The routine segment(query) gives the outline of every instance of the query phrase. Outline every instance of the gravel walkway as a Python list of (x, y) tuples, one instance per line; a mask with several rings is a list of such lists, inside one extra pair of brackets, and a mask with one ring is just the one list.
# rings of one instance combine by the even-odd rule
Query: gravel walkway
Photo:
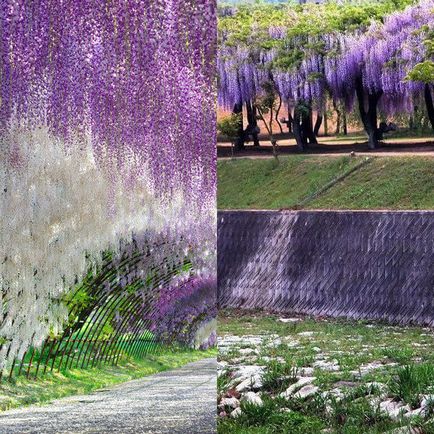
[(216, 432), (215, 419), (216, 409), (216, 359), (206, 359), (198, 362), (191, 363), (179, 369), (158, 374), (121, 384), (112, 388), (98, 391), (88, 395), (70, 397), (57, 400), (46, 406), (34, 406), (0, 413), (0, 434), (45, 433), (116, 433), (120, 434), (133, 433), (150, 433), (154, 434), (167, 433), (179, 434), (190, 433), (203, 433), (210, 434)]

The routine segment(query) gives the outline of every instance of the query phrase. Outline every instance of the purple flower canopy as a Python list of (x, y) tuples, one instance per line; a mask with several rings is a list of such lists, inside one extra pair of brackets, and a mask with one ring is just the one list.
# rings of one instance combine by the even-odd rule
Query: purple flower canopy
[(164, 196), (170, 188), (182, 186), (185, 193), (196, 195), (199, 182), (199, 197), (211, 197), (215, 188), (213, 95), (210, 91), (214, 77), (215, 36), (215, 4), (208, 0), (132, 0), (109, 2), (99, 0), (61, 1), (37, 0), (30, 2), (19, 0), (4, 0), (1, 5), (1, 60), (0, 65), (1, 89), (0, 124), (4, 133), (13, 119), (26, 126), (48, 125), (53, 135), (68, 139), (89, 133), (98, 158), (103, 148), (108, 148), (112, 158), (116, 158), (121, 167), (125, 165), (126, 149), (133, 150), (137, 160), (134, 170), (139, 171), (146, 165), (152, 174), (153, 186)]
[[(417, 104), (423, 89), (423, 84), (406, 80), (408, 74), (416, 64), (422, 61), (426, 53), (423, 42), (427, 35), (427, 31), (434, 29), (434, 0), (420, 0), (417, 4), (391, 14), (385, 18), (384, 23), (374, 22), (366, 29), (362, 29), (352, 32), (333, 32), (319, 35), (287, 36), (284, 27), (269, 27), (269, 35), (279, 48), (278, 53), (274, 43), (271, 49), (266, 48), (222, 45), (219, 51), (219, 104), (229, 109), (235, 103), (241, 103), (253, 99), (262, 92), (261, 83), (272, 78), (282, 99), (292, 105), (298, 101), (308, 101), (318, 110), (329, 93), (334, 99), (343, 101), (350, 109), (355, 99), (355, 82), (360, 78), (367, 93), (384, 92), (379, 104), (387, 113), (408, 112)], [(279, 62), (272, 62), (285, 53), (290, 56), (298, 51), (302, 54), (302, 58), (291, 66), (280, 67)]]
[(428, 29), (434, 29), (434, 0), (422, 0), (418, 4), (408, 7), (402, 11), (396, 12), (386, 17), (383, 24), (374, 22), (363, 34), (349, 35), (344, 35), (340, 39), (340, 56), (328, 62), (327, 69), (330, 89), (339, 97), (351, 95), (354, 91), (355, 79), (361, 78), (367, 93), (384, 92), (380, 102), (381, 107), (389, 114), (412, 111), (423, 90), (423, 84), (405, 79), (415, 65), (422, 61), (426, 55), (424, 44)]

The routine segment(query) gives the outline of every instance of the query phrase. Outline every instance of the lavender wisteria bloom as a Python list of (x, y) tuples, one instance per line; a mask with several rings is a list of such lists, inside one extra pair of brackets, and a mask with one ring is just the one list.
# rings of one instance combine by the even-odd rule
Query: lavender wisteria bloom
[(426, 55), (423, 42), (427, 32), (434, 28), (434, 0), (422, 0), (417, 4), (387, 16), (383, 23), (373, 22), (366, 31), (346, 34), (336, 37), (336, 50), (339, 54), (327, 57), (325, 62), (327, 83), (332, 95), (336, 98), (345, 100), (350, 108), (357, 95), (357, 98), (363, 123), (368, 134), (370, 147), (376, 147), (381, 136), (381, 131), (377, 125), (376, 114), (377, 106), (390, 116), (399, 113), (411, 113), (424, 96), (424, 86), (431, 93), (430, 86), (406, 78), (415, 65), (422, 61)]
[(242, 104), (255, 98), (255, 96), (261, 92), (261, 84), (267, 79), (268, 75), (266, 68), (267, 62), (260, 51), (253, 51), (246, 47), (230, 47), (219, 50), (218, 62), (219, 80), (219, 104), (225, 108), (232, 109), (235, 104)]
[(66, 311), (59, 301), (92, 265), (101, 262), (101, 251), (119, 251), (120, 239), (130, 243), (133, 234), (145, 233), (151, 242), (162, 237), (187, 254), (196, 274), (207, 279), (214, 274), (215, 240), (215, 93), (216, 13), (214, 1), (205, 0), (126, 0), (111, 2), (96, 0), (31, 1), (5, 0), (0, 5), (0, 175), (1, 182), (0, 265), (0, 369), (16, 356), (22, 356), (28, 345), (38, 345), (49, 333), (61, 330)]
[(403, 113), (413, 111), (415, 106), (420, 104), (423, 93), (423, 84), (407, 79), (409, 72), (426, 57), (423, 41), (428, 31), (434, 27), (434, 2), (430, 0), (423, 0), (414, 6), (408, 7), (404, 10), (396, 12), (386, 17), (383, 24), (374, 22), (365, 33), (341, 35), (339, 49), (341, 54), (334, 58), (328, 57), (326, 67), (328, 83), (332, 91), (337, 97), (350, 96), (356, 91), (357, 80), (361, 80), (364, 90), (368, 94), (382, 93), (379, 105), (387, 114)]

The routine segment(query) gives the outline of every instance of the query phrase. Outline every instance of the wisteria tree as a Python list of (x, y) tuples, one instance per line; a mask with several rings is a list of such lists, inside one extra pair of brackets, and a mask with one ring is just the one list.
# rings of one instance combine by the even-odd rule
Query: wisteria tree
[(423, 83), (424, 87), (424, 96), (428, 115), (431, 126), (434, 130), (434, 106), (432, 92), (433, 92), (434, 74), (434, 31), (431, 27), (427, 26), (423, 28), (423, 35), (425, 35), (424, 46), (423, 57), (421, 62), (416, 64), (408, 74), (407, 79), (413, 82)]
[[(260, 92), (264, 82), (273, 81), (288, 109), (288, 118), (284, 121), (290, 126), (300, 150), (304, 150), (310, 144), (315, 144), (318, 132), (327, 110), (327, 101), (331, 100), (337, 112), (341, 106), (350, 111), (356, 103), (370, 148), (378, 147), (384, 133), (393, 127), (384, 121), (379, 123), (379, 112), (384, 117), (411, 112), (424, 101), (429, 115), (432, 106), (431, 83), (414, 77), (429, 67), (429, 63), (421, 63), (424, 59), (429, 62), (429, 42), (425, 42), (433, 26), (433, 1), (421, 0), (413, 6), (412, 1), (386, 1), (376, 3), (339, 5), (331, 2), (324, 5), (308, 5), (296, 8), (290, 6), (282, 7), (267, 6), (245, 6), (225, 13), (220, 24), (219, 77), (219, 103), (227, 108), (236, 101), (238, 112), (243, 104), (248, 105)], [(313, 113), (318, 114), (315, 123)], [(416, 67), (415, 73), (408, 75)]]
[(378, 124), (378, 109), (389, 115), (405, 112), (411, 112), (424, 97), (429, 114), (432, 104), (430, 85), (408, 79), (408, 73), (423, 59), (423, 41), (427, 32), (434, 24), (432, 11), (434, 7), (434, 2), (424, 0), (415, 5), (394, 13), (386, 17), (383, 23), (373, 22), (366, 32), (341, 35), (339, 42), (339, 54), (332, 59), (327, 59), (328, 81), (332, 92), (336, 98), (341, 98), (351, 105), (355, 92), (362, 121), (368, 136), (369, 147), (374, 149), (378, 146), (383, 134), (387, 127), (385, 123)]

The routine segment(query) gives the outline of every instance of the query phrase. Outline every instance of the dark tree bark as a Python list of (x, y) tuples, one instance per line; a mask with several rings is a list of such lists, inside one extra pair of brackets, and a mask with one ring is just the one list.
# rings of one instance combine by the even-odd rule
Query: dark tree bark
[(368, 111), (367, 115), (368, 121), (368, 135), (369, 139), (368, 142), (368, 146), (372, 149), (377, 149), (380, 145), (379, 141), (382, 140), (382, 131), (378, 127), (377, 112), (377, 108), (378, 102), (383, 92), (378, 92), (373, 95), (368, 95)]
[(241, 114), (241, 119), (239, 123), (238, 130), (238, 135), (234, 142), (235, 147), (238, 151), (244, 149), (245, 145), (244, 131), (243, 126), (243, 122), (242, 118), (243, 108), (242, 104), (235, 104), (233, 110), (233, 114)]
[(320, 129), (323, 121), (323, 116), (318, 111), (314, 129), (314, 133), (316, 137), (318, 136), (319, 132)]
[(412, 113), (409, 117), (409, 122), (408, 126), (410, 130), (414, 130), (415, 128), (415, 124), (414, 119)]
[(371, 149), (376, 149), (379, 147), (382, 134), (378, 127), (377, 110), (378, 102), (384, 92), (380, 91), (373, 94), (368, 94), (367, 97), (368, 109), (365, 108), (365, 93), (363, 87), (362, 80), (358, 79), (356, 83), (356, 91), (361, 119), (365, 130), (368, 135), (368, 147)]
[(288, 120), (287, 124), (289, 133), (292, 133), (293, 131), (293, 124), (294, 120), (291, 113), (291, 110), (288, 103)]
[(412, 130), (416, 130), (418, 127), (417, 123), (418, 117), (418, 107), (416, 104), (413, 109), (413, 113), (410, 115), (409, 120), (409, 129)]
[(324, 136), (328, 136), (328, 123), (327, 114), (327, 110), (325, 110), (324, 113)]
[(313, 122), (312, 109), (311, 111), (310, 107), (308, 111), (303, 113), (302, 116), (302, 127), (304, 131), (304, 135), (307, 141), (308, 139), (309, 143), (310, 144), (316, 144), (318, 143), (314, 132), (313, 125), (312, 127)]
[(434, 107), (433, 98), (431, 92), (430, 84), (426, 83), (425, 86), (424, 91), (424, 95), (427, 111), (428, 116), (432, 129), (434, 129)]
[(257, 113), (256, 106), (249, 101), (245, 103), (247, 104), (246, 105), (248, 124), (248, 134), (250, 134), (252, 138), (253, 144), (255, 146), (260, 146), (260, 144), (258, 136), (258, 132), (259, 130), (257, 120)]
[(336, 128), (335, 133), (336, 135), (340, 134), (341, 126), (341, 112), (339, 108), (334, 99), (333, 100), (333, 107), (337, 115)]
[(305, 151), (308, 146), (307, 141), (308, 140), (305, 140), (303, 129), (301, 124), (302, 122), (302, 111), (298, 105), (294, 109), (294, 115), (292, 119), (293, 121), (293, 128), (292, 128), (298, 149), (301, 151)]
[(310, 144), (318, 144), (315, 134), (313, 126), (313, 120), (312, 111), (309, 107), (308, 109), (304, 104), (300, 104), (295, 107), (294, 111), (293, 122), (293, 131), (298, 148), (302, 151), (306, 150)]
[(343, 134), (346, 135), (348, 134), (347, 124), (347, 120), (346, 111), (344, 110), (342, 114), (343, 126)]
[(278, 96), (279, 100), (279, 104), (276, 110), (275, 116), (275, 120), (278, 125), (281, 134), (282, 132), (283, 134), (283, 130), (281, 122), (280, 124), (279, 116), (282, 105), (282, 100), (280, 96), (280, 95)]

